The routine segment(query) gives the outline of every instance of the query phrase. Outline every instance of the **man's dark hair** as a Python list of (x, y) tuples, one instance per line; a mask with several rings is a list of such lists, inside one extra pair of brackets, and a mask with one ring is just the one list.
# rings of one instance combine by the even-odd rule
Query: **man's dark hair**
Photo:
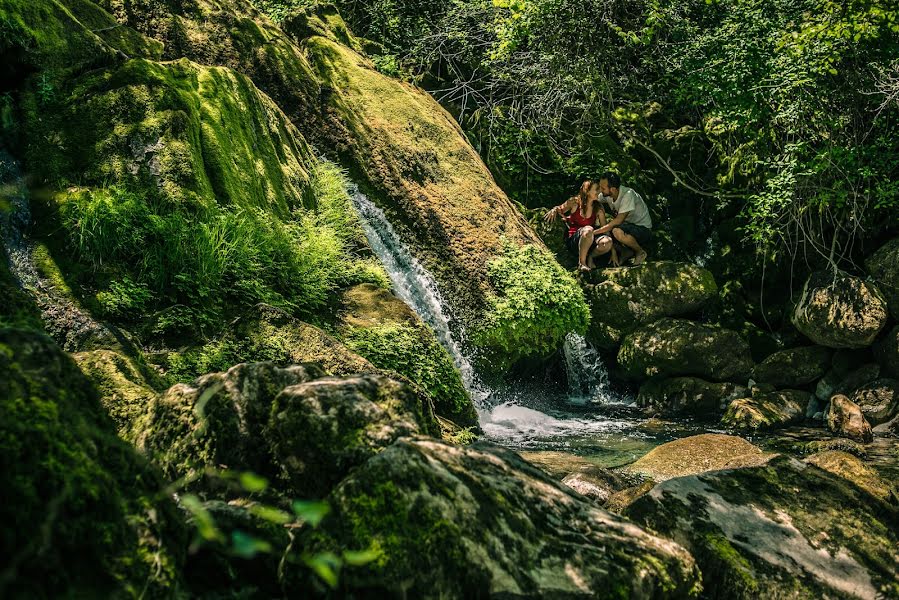
[(607, 180), (610, 187), (615, 188), (620, 188), (621, 183), (621, 179), (619, 175), (615, 172), (607, 171), (600, 176), (600, 180), (605, 179)]

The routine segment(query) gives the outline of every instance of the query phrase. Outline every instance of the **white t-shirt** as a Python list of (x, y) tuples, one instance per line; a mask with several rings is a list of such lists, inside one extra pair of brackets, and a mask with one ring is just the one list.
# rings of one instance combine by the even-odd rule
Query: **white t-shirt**
[(619, 189), (619, 193), (617, 201), (608, 196), (601, 196), (602, 201), (606, 203), (615, 211), (616, 215), (623, 212), (627, 212), (624, 222), (652, 229), (652, 221), (647, 207), (641, 196), (631, 188), (622, 185)]

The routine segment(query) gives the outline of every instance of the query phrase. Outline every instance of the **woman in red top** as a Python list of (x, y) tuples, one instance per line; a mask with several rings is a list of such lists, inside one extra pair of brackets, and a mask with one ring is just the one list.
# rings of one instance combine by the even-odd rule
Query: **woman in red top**
[(571, 197), (564, 203), (549, 210), (544, 217), (547, 221), (553, 221), (559, 214), (568, 225), (568, 229), (565, 242), (567, 249), (578, 256), (578, 268), (582, 271), (590, 271), (593, 267), (593, 256), (604, 254), (612, 250), (612, 238), (606, 235), (594, 236), (598, 216), (601, 226), (606, 224), (604, 211), (599, 210), (599, 204), (597, 200), (599, 195), (599, 183), (591, 180), (583, 182), (577, 195)]

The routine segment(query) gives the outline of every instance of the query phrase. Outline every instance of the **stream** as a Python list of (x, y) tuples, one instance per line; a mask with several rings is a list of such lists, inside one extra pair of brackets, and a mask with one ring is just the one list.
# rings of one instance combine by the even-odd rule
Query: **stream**
[[(600, 355), (581, 335), (569, 334), (562, 345), (568, 385), (566, 389), (527, 382), (511, 382), (498, 389), (490, 389), (478, 375), (472, 361), (464, 353), (464, 332), (453, 319), (434, 279), (424, 266), (412, 256), (383, 212), (354, 184), (348, 189), (371, 247), (386, 269), (396, 295), (410, 305), (422, 319), (432, 327), (437, 337), (450, 354), (477, 408), (484, 439), (519, 451), (574, 454), (597, 465), (611, 468), (629, 464), (660, 445), (678, 438), (710, 432), (727, 433), (708, 423), (648, 418), (634, 406), (634, 397), (614, 390)], [(792, 427), (772, 433), (745, 437), (765, 449), (795, 453), (797, 447), (806, 442), (831, 438), (826, 430), (813, 427)], [(899, 476), (899, 460), (894, 439), (880, 437), (867, 447), (869, 464), (891, 477)]]

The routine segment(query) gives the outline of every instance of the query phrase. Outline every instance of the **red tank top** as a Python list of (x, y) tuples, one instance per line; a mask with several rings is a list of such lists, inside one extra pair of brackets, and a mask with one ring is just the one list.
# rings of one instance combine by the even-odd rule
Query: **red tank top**
[(589, 226), (594, 227), (596, 222), (597, 213), (596, 212), (596, 208), (594, 205), (594, 210), (590, 217), (584, 217), (578, 208), (565, 218), (569, 226), (568, 233), (568, 237), (571, 237), (580, 227)]

